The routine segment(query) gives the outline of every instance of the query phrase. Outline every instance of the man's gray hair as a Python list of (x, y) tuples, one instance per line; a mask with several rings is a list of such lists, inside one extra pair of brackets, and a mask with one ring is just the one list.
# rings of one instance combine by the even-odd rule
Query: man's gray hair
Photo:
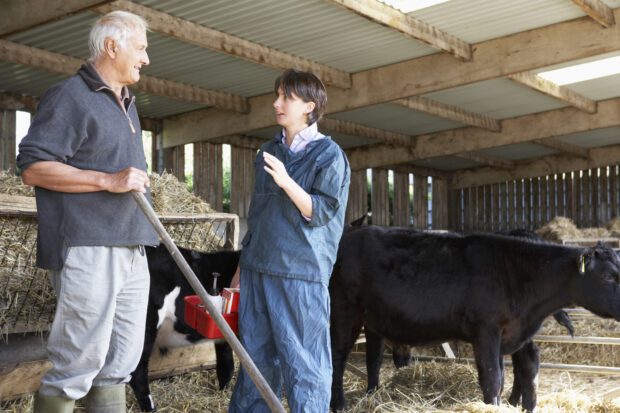
[(145, 20), (141, 17), (132, 13), (123, 11), (113, 11), (99, 18), (94, 24), (90, 32), (89, 40), (90, 60), (93, 61), (103, 54), (105, 50), (105, 42), (106, 38), (111, 38), (118, 44), (120, 48), (125, 48), (127, 39), (135, 32), (139, 33), (148, 31), (148, 26)]

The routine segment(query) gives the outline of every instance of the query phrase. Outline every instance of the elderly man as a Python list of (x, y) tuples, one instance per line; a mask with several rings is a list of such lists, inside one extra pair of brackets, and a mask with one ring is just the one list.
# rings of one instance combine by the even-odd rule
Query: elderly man
[(37, 266), (49, 270), (51, 282), (57, 294), (56, 314), (48, 340), (48, 353), (53, 366), (44, 376), (35, 399), (34, 412), (72, 412), (75, 400), (86, 396), (86, 409), (91, 412), (125, 412), (125, 384), (138, 363), (142, 350), (150, 279), (143, 246), (158, 244), (158, 238), (132, 198), (130, 191), (146, 192), (149, 185), (141, 137), (141, 130), (134, 100), (126, 86), (139, 81), (141, 68), (149, 63), (147, 52), (146, 22), (132, 13), (116, 11), (101, 17), (92, 28), (89, 41), (91, 57), (73, 76), (49, 89), (42, 99), (28, 133), (19, 146), (18, 164), (21, 169), (24, 183), (35, 186), (38, 216)]

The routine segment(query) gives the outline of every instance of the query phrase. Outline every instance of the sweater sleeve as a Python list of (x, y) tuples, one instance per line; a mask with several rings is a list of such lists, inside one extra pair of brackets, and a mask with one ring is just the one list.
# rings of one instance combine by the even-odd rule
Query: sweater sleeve
[[(79, 118), (78, 110), (74, 107), (72, 98), (62, 98), (64, 88), (59, 89), (50, 89), (40, 103), (36, 114), (26, 136), (22, 140), (19, 145), (19, 153), (17, 157), (17, 165), (22, 170), (39, 161), (55, 161), (65, 163), (74, 155), (79, 148), (84, 138), (83, 134), (78, 132), (79, 126), (83, 120)], [(75, 118), (78, 117), (74, 122), (67, 119)]]

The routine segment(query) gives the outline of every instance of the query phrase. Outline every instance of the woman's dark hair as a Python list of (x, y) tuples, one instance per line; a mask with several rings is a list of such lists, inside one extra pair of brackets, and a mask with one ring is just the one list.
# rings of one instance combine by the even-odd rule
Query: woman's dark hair
[(288, 69), (280, 76), (275, 81), (274, 89), (276, 96), (281, 88), (285, 96), (290, 97), (294, 94), (305, 102), (315, 102), (315, 108), (308, 116), (308, 123), (311, 124), (317, 122), (323, 114), (327, 103), (327, 96), (325, 86), (318, 77), (311, 73), (299, 71), (294, 69)]

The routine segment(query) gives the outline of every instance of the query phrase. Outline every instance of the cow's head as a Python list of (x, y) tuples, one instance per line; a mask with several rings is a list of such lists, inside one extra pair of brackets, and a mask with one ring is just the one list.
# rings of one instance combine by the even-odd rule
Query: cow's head
[(617, 253), (611, 248), (599, 242), (597, 246), (587, 249), (580, 255), (577, 263), (578, 275), (574, 287), (574, 291), (577, 303), (601, 317), (612, 318), (620, 321), (620, 259)]

